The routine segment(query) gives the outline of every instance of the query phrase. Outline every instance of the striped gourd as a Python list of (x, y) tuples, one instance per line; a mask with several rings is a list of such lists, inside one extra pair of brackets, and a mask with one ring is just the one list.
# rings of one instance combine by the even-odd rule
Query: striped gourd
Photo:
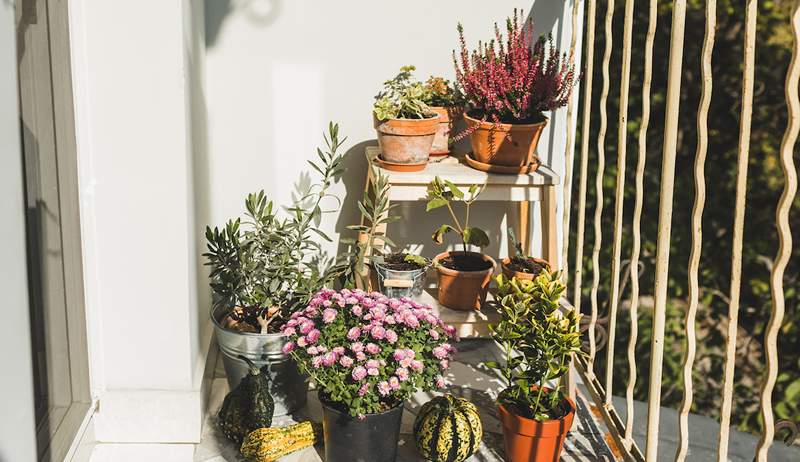
[(240, 451), (249, 462), (272, 462), (295, 451), (312, 445), (322, 440), (321, 429), (318, 425), (307, 421), (280, 428), (260, 428), (249, 433), (242, 444)]
[(482, 427), (478, 411), (475, 405), (465, 399), (448, 395), (444, 395), (433, 399), (423, 405), (414, 422), (414, 436), (416, 444), (421, 454), (428, 460), (434, 462), (462, 462), (476, 452), (481, 442), (482, 436)]

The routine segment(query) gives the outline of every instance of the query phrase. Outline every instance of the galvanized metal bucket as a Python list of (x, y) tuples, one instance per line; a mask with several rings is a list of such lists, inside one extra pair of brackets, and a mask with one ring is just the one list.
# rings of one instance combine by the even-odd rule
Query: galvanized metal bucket
[(383, 265), (378, 261), (373, 261), (371, 265), (373, 270), (377, 277), (378, 290), (385, 295), (391, 298), (410, 297), (416, 297), (420, 295), (424, 289), (426, 280), (428, 266), (419, 269), (406, 271), (393, 270)]
[(249, 370), (247, 363), (237, 357), (240, 355), (245, 356), (264, 371), (268, 371), (270, 379), (270, 392), (274, 401), (274, 417), (293, 413), (306, 403), (308, 386), (308, 381), (299, 370), (294, 360), (281, 351), (288, 339), (282, 334), (260, 334), (236, 332), (223, 328), (219, 322), (225, 314), (224, 307), (211, 311), (211, 316), (222, 357), (230, 389), (234, 389)]

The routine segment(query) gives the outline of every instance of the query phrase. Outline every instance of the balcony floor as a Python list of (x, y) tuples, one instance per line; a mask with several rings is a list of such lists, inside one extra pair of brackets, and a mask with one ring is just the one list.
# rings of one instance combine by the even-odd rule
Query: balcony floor
[[(482, 413), (481, 417), (484, 427), (484, 440), (478, 453), (467, 460), (471, 462), (503, 461), (504, 457), (502, 433), (495, 411), (494, 399), (501, 388), (501, 382), (490, 371), (479, 365), (481, 361), (497, 358), (499, 352), (492, 341), (478, 339), (464, 339), (458, 345), (459, 351), (451, 366), (448, 382), (461, 384), (450, 388), (447, 392), (466, 397), (477, 404)], [(602, 422), (595, 417), (585, 396), (581, 394), (578, 401), (578, 414), (574, 426), (567, 439), (562, 457), (563, 461), (616, 461), (606, 443), (610, 438)], [(195, 462), (230, 462), (242, 460), (237, 447), (223, 436), (216, 425), (216, 414), (228, 389), (221, 360), (217, 360), (207, 415), (204, 422), (202, 441), (196, 446), (194, 458)], [(406, 404), (401, 432), (398, 461), (424, 461), (414, 447), (411, 430), (418, 407), (434, 395), (427, 393), (419, 393)], [(323, 460), (323, 449), (321, 445), (299, 451), (280, 460), (296, 462), (314, 462)], [(309, 391), (309, 405), (294, 416), (300, 420), (321, 421), (321, 408), (314, 391)], [(294, 422), (288, 415), (273, 424), (281, 426)]]

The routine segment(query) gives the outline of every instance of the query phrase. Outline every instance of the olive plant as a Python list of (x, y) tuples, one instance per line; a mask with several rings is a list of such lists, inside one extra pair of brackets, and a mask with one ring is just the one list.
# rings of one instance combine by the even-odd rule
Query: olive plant
[(329, 198), (339, 199), (328, 192), (330, 187), (343, 171), (344, 154), (339, 151), (344, 139), (339, 139), (338, 124), (330, 123), (325, 138), (326, 150), (317, 149), (318, 162), (309, 161), (310, 165), (321, 177), (312, 185), (283, 213), (266, 198), (264, 191), (249, 194), (245, 202), (246, 216), (244, 220), (238, 218), (229, 220), (222, 229), (206, 227), (207, 252), (202, 255), (207, 259), (206, 265), (211, 267), (210, 285), (214, 294), (214, 307), (224, 306), (235, 321), (245, 322), (258, 331), (266, 331), (274, 319), (287, 319), (290, 313), (305, 305), (312, 294), (332, 281), (332, 273), (321, 267), (319, 255), (323, 253), (319, 240), (332, 241), (318, 226), (323, 212), (323, 202)]
[[(470, 212), (470, 207), (483, 190), (482, 186), (474, 184), (469, 187), (466, 194), (450, 181), (444, 180), (437, 176), (427, 187), (427, 211), (442, 207), (447, 207), (453, 221), (454, 226), (443, 224), (433, 233), (432, 238), (435, 243), (442, 244), (444, 235), (450, 232), (454, 232), (460, 236), (464, 251), (468, 251), (468, 246), (473, 245), (481, 248), (489, 246), (490, 241), (485, 231), (479, 228), (469, 226)], [(463, 202), (465, 206), (465, 214), (463, 224), (457, 217), (452, 206), (452, 202)]]
[(562, 405), (564, 397), (560, 388), (562, 378), (568, 370), (573, 355), (582, 355), (579, 327), (580, 315), (573, 309), (559, 310), (559, 300), (565, 290), (559, 273), (544, 270), (533, 280), (510, 279), (500, 274), (496, 279), (498, 290), (497, 297), (501, 318), (497, 324), (490, 326), (491, 337), (501, 345), (505, 358), (505, 363), (485, 362), (486, 366), (497, 370), (506, 381), (507, 387), (498, 397), (499, 401), (527, 417), (542, 421), (560, 418), (567, 412)]

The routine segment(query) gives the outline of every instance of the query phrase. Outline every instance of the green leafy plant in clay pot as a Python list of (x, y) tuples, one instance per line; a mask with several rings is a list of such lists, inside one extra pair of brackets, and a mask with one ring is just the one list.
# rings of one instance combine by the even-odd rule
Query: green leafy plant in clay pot
[(455, 123), (462, 119), (463, 113), (463, 107), (462, 98), (456, 87), (448, 80), (441, 77), (432, 76), (424, 83), (424, 101), (431, 109), (439, 115), (438, 128), (430, 152), (430, 156), (444, 156), (450, 154), (451, 134), (455, 127)]
[(404, 66), (394, 78), (385, 82), (383, 90), (376, 96), (373, 109), (374, 121), (381, 152), (381, 159), (387, 166), (398, 165), (423, 165), (427, 163), (432, 144), (438, 129), (439, 117), (424, 101), (425, 88), (412, 74), (415, 66)]
[(317, 290), (334, 282), (335, 272), (323, 268), (318, 256), (322, 254), (321, 242), (330, 240), (318, 227), (324, 201), (334, 197), (327, 191), (343, 170), (338, 125), (330, 124), (326, 142), (326, 151), (318, 150), (321, 162), (311, 164), (321, 177), (284, 214), (268, 200), (263, 191), (249, 195), (245, 201), (246, 217), (229, 220), (223, 228), (206, 228), (207, 251), (204, 255), (210, 268), (210, 284), (213, 294), (211, 317), (221, 351), (230, 388), (234, 389), (250, 369), (243, 356), (267, 373), (270, 379), (270, 392), (274, 399), (276, 417), (290, 413), (305, 404), (307, 383), (290, 357), (282, 352), (287, 339), (281, 329), (292, 313), (303, 307)]
[(515, 252), (513, 256), (503, 259), (501, 263), (501, 268), (503, 273), (507, 278), (528, 279), (534, 279), (541, 271), (546, 270), (550, 271), (552, 267), (548, 261), (527, 255), (523, 250), (522, 245), (516, 238), (515, 234), (512, 228), (508, 228), (509, 239)]
[(505, 38), (495, 23), (495, 39), (479, 44), (477, 49), (471, 51), (467, 48), (462, 25), (458, 25), (460, 53), (453, 52), (457, 83), (466, 103), (465, 120), (468, 128), (460, 137), (469, 135), (472, 147), (471, 158), (483, 165), (495, 165), (511, 167), (524, 167), (539, 166), (535, 151), (541, 134), (548, 120), (544, 113), (566, 105), (577, 81), (572, 56), (560, 55), (553, 45), (552, 37), (542, 38), (534, 43), (532, 20), (523, 21), (524, 13), (515, 9), (513, 17), (507, 19)]
[(559, 310), (559, 300), (565, 289), (558, 273), (542, 270), (533, 280), (509, 279), (503, 275), (497, 276), (498, 298), (501, 319), (498, 324), (490, 326), (492, 338), (499, 343), (504, 353), (505, 362), (486, 362), (485, 365), (498, 371), (507, 386), (498, 396), (499, 417), (503, 428), (506, 455), (511, 462), (539, 462), (559, 460), (565, 438), (572, 425), (576, 409), (575, 403), (561, 391), (561, 379), (568, 371), (573, 355), (582, 355), (579, 327), (580, 315), (573, 309)]
[[(483, 188), (478, 185), (471, 185), (465, 193), (454, 184), (437, 176), (427, 187), (427, 211), (446, 207), (452, 219), (452, 225), (443, 224), (433, 233), (432, 238), (435, 243), (443, 244), (445, 235), (452, 232), (460, 237), (463, 251), (449, 251), (438, 254), (433, 260), (438, 274), (438, 299), (441, 304), (454, 310), (479, 310), (485, 301), (490, 281), (497, 263), (489, 256), (482, 253), (468, 251), (471, 246), (482, 248), (487, 247), (490, 243), (487, 233), (480, 228), (469, 226), (470, 206), (477, 199)], [(457, 202), (464, 203), (465, 211), (463, 221), (456, 216), (453, 206)]]

